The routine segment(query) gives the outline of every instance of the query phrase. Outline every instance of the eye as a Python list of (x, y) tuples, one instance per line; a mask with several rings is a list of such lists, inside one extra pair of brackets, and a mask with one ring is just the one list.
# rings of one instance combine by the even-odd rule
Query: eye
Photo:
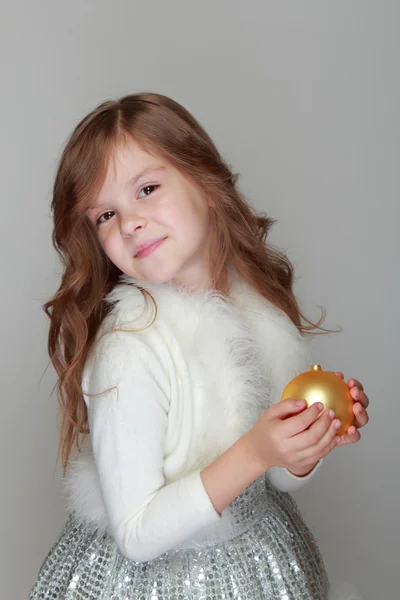
[[(111, 219), (114, 214), (114, 211), (108, 211), (104, 213), (97, 219), (96, 224), (98, 225), (103, 223)], [(146, 193), (146, 196), (151, 195), (152, 191), (161, 186), (157, 185), (145, 185), (140, 191), (140, 193), (145, 190), (149, 191), (149, 193)]]
[[(108, 211), (103, 214), (97, 219), (96, 224), (100, 224), (103, 223), (111, 218), (113, 215), (114, 214), (113, 211)], [(102, 221), (103, 217), (106, 217), (105, 221)]]
[[(156, 189), (160, 186), (158, 185), (145, 185), (140, 191), (140, 193), (145, 190), (151, 190), (152, 188)], [(148, 193), (146, 193), (147, 196), (151, 194), (153, 192), (151, 191)]]

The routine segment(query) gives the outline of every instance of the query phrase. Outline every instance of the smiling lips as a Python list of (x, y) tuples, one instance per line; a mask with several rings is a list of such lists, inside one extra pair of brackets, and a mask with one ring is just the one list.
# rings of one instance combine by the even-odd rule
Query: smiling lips
[(139, 244), (136, 250), (136, 254), (133, 256), (136, 258), (144, 258), (148, 256), (160, 246), (166, 238), (161, 238), (163, 239), (158, 239), (153, 241), (149, 241), (142, 244)]

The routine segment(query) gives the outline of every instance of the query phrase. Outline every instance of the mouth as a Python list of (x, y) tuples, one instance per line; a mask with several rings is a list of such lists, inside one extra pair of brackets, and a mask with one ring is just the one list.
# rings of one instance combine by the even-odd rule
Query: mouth
[(153, 242), (148, 243), (150, 244), (143, 245), (139, 247), (139, 251), (134, 255), (134, 258), (144, 258), (148, 256), (154, 252), (167, 238), (161, 238), (163, 239), (156, 240)]

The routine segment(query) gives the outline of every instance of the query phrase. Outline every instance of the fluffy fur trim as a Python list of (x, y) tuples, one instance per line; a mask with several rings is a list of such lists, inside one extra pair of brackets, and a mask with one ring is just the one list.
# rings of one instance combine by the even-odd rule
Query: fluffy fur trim
[[(220, 293), (213, 291), (190, 294), (183, 289), (167, 285), (139, 284), (151, 294), (157, 304), (157, 317), (152, 326), (138, 334), (163, 362), (177, 393), (172, 393), (170, 411), (172, 422), (165, 451), (164, 475), (167, 484), (209, 464), (255, 424), (257, 419), (266, 408), (279, 400), (284, 387), (293, 377), (309, 368), (311, 363), (309, 347), (287, 315), (263, 298), (242, 281), (237, 279), (232, 282), (231, 302), (227, 302)], [(68, 508), (83, 518), (89, 518), (104, 530), (108, 523), (89, 437), (82, 452), (69, 469), (65, 483)], [(139, 330), (151, 321), (152, 309), (132, 278), (125, 276), (106, 299), (113, 307), (99, 333), (115, 328)]]

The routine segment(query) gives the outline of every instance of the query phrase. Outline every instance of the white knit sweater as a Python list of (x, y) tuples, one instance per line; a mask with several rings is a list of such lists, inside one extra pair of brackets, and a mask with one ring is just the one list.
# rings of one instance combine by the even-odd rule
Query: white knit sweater
[[(121, 283), (107, 297), (115, 306), (103, 322), (97, 338), (107, 332), (100, 340), (86, 363), (82, 381), (91, 432), (81, 454), (68, 471), (67, 482), (70, 509), (111, 533), (125, 556), (141, 562), (155, 558), (172, 548), (183, 547), (187, 541), (215, 531), (224, 539), (233, 534), (229, 506), (219, 515), (214, 508), (203, 485), (200, 472), (254, 425), (260, 414), (269, 406), (278, 401), (284, 388), (291, 378), (308, 369), (312, 363), (308, 346), (288, 317), (239, 279), (234, 279), (230, 303), (216, 292), (188, 292), (169, 285), (144, 284), (124, 275)], [(266, 472), (270, 482), (281, 491), (294, 491), (315, 475), (318, 466), (305, 478), (294, 477), (286, 469), (275, 467)], [(157, 304), (157, 316), (152, 325), (140, 331), (110, 331), (117, 328), (139, 330), (150, 322), (153, 310), (134, 283), (138, 283), (151, 293)]]

